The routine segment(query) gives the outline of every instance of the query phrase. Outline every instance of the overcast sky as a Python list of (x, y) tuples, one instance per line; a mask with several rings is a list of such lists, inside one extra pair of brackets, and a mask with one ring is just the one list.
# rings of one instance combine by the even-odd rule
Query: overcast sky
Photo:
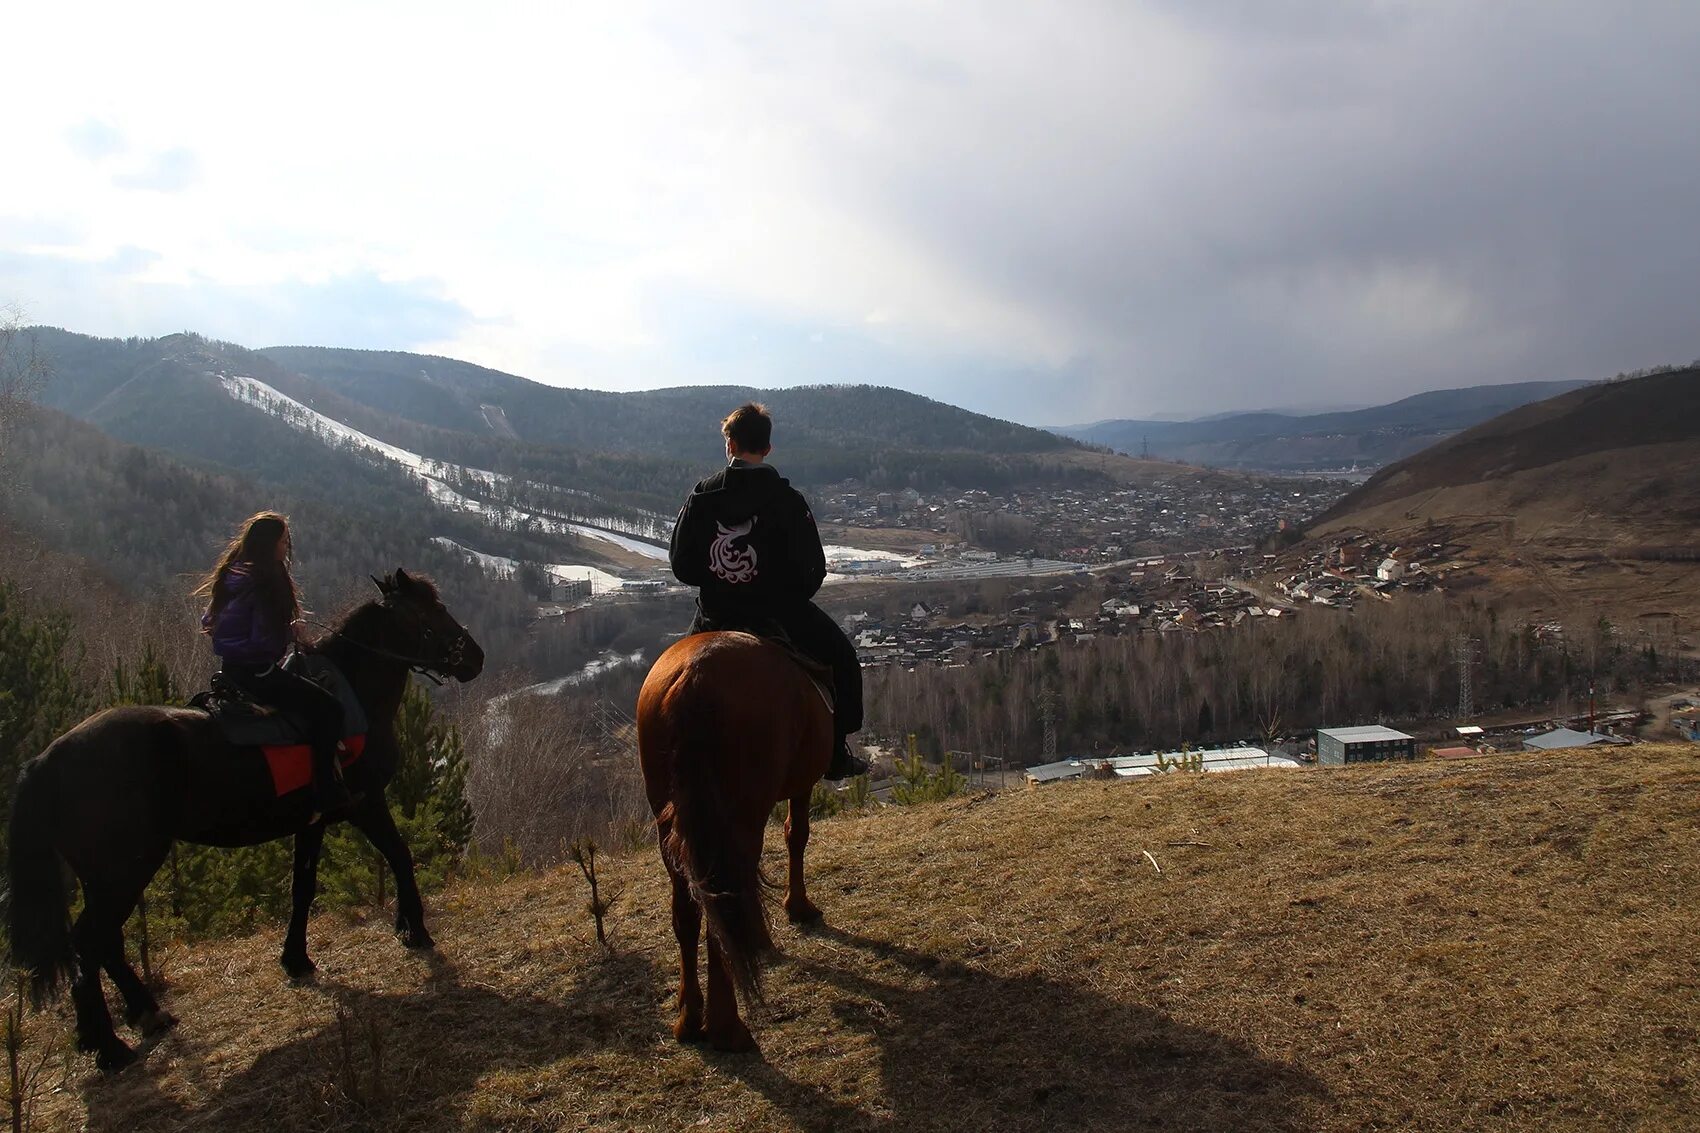
[(1426, 389), (1517, 380), (1589, 377), (1700, 355), (1700, 5), (1692, 2), (1323, 2), (817, 3), (237, 4), (27, 4), (8, 12), (0, 97), (7, 124), (0, 202), (0, 297), (37, 321), (104, 336), (194, 331), (248, 345), (318, 344), (440, 352), (558, 384), (621, 389), (699, 383), (880, 382), (1033, 424), (1270, 406), (1370, 404)]

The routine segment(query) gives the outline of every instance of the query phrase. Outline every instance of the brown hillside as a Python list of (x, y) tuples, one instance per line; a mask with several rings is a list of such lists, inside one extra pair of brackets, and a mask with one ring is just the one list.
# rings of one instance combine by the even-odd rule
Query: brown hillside
[(1475, 580), (1531, 613), (1560, 617), (1606, 613), (1622, 620), (1661, 612), (1700, 617), (1700, 371), (1692, 369), (1586, 388), (1512, 411), (1385, 469), (1312, 523), (1308, 534), (1321, 540), (1360, 530), (1402, 545), (1452, 543), (1463, 549), (1457, 557), (1478, 567)]
[[(811, 862), (815, 894), (833, 927), (809, 936), (779, 932), (787, 958), (771, 972), (768, 1009), (754, 1020), (762, 1055), (730, 1056), (676, 1045), (666, 1030), (674, 958), (659, 864), (649, 852), (612, 863), (622, 885), (608, 958), (592, 944), (581, 880), (568, 872), (458, 889), (435, 904), (438, 957), (405, 955), (378, 923), (315, 922), (320, 983), (292, 988), (274, 963), (278, 934), (170, 953), (168, 1002), (184, 1023), (117, 1081), (100, 1081), (84, 1061), (43, 1114), (55, 1127), (100, 1129), (555, 1129), (1047, 1130), (1694, 1129), (1700, 1108), (1700, 965), (1694, 950), (1700, 893), (1700, 748), (1680, 746), (1385, 767), (1072, 784), (823, 822)], [(375, 1049), (385, 1087), (371, 1085)]]

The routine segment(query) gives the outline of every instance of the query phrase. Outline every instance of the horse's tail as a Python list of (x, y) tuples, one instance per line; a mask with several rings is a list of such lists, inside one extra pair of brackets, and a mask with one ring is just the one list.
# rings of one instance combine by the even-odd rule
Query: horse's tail
[(753, 842), (730, 809), (722, 782), (732, 770), (732, 751), (715, 718), (712, 695), (688, 674), (683, 679), (691, 684), (673, 691), (678, 709), (672, 728), (678, 740), (673, 753), (671, 798), (657, 818), (669, 830), (662, 852), (687, 880), (693, 896), (704, 912), (707, 929), (741, 997), (748, 1003), (761, 1000), (761, 962), (775, 949), (770, 933), (767, 903), (773, 885), (760, 871), (758, 825)]
[(12, 963), (29, 974), (31, 995), (36, 1002), (52, 997), (76, 974), (76, 960), (71, 938), (66, 887), (60, 859), (51, 837), (57, 821), (56, 783), (47, 761), (39, 760), (24, 765), (16, 782), (9, 835), (8, 869), (9, 881), (5, 911)]

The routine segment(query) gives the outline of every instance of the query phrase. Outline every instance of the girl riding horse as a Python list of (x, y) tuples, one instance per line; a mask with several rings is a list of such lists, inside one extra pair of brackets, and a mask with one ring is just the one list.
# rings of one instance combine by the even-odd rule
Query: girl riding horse
[[(134, 705), (108, 709), (81, 722), (21, 769), (14, 794), (9, 850), (10, 893), (6, 913), (13, 963), (29, 974), (35, 998), (53, 994), (68, 979), (76, 1009), (78, 1046), (96, 1053), (98, 1067), (110, 1072), (134, 1060), (135, 1054), (115, 1033), (100, 979), (104, 968), (124, 998), (128, 1022), (147, 1037), (175, 1025), (128, 963), (122, 927), (176, 840), (219, 846), (250, 845), (295, 836), (292, 913), (281, 961), (292, 977), (312, 972), (305, 931), (325, 828), (307, 791), (280, 794), (262, 750), (230, 744), (219, 721), (202, 710)], [(445, 609), (432, 582), (397, 571), (378, 582), (381, 597), (354, 610), (330, 633), (307, 648), (340, 668), (369, 720), (365, 748), (346, 773), (356, 800), (345, 815), (386, 859), (396, 879), (398, 930), (408, 947), (431, 948), (409, 852), (396, 827), (383, 792), (399, 763), (394, 718), (413, 670), (470, 681), (481, 673), (484, 652)], [(61, 864), (68, 864), (82, 885), (83, 908), (71, 925)]]

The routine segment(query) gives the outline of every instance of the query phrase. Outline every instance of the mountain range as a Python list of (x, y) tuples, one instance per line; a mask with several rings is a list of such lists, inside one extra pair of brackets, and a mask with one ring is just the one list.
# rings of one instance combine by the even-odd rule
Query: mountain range
[(1330, 471), (1355, 467), (1371, 469), (1415, 453), (1454, 433), (1518, 407), (1585, 386), (1585, 381), (1549, 381), (1489, 385), (1425, 392), (1388, 404), (1362, 409), (1298, 415), (1265, 411), (1214, 415), (1190, 421), (1110, 420), (1058, 428), (1059, 433), (1122, 452), (1229, 468), (1285, 472)]

